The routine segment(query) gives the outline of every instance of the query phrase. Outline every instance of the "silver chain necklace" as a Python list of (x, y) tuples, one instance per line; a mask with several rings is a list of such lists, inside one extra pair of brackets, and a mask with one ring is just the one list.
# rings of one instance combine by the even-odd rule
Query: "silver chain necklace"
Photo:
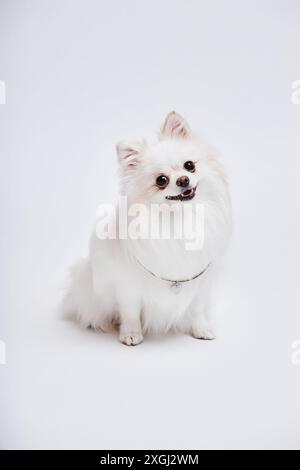
[(200, 272), (191, 278), (178, 280), (173, 280), (161, 277), (157, 275), (153, 272), (147, 268), (133, 255), (133, 257), (138, 264), (147, 272), (154, 277), (162, 281), (169, 283), (170, 287), (174, 293), (178, 293), (181, 291), (182, 287), (183, 284), (191, 281), (196, 279), (205, 274), (209, 267), (210, 267), (211, 263), (208, 264), (205, 269)]

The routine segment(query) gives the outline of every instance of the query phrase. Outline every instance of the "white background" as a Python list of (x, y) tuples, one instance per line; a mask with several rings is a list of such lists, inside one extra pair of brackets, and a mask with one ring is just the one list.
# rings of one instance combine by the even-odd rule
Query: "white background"
[[(0, 365), (0, 447), (5, 448), (277, 448), (300, 448), (300, 366), (291, 365), (292, 343), (300, 338), (299, 240), (300, 158), (300, 106), (291, 104), (292, 82), (300, 78), (300, 5), (298, 0), (149, 0), (28, 0), (24, 1), (0, 0), (0, 79), (6, 81), (6, 104), (0, 106), (1, 198), (1, 311), (0, 338), (7, 343), (7, 365)], [(174, 108), (186, 117), (192, 126), (219, 148), (231, 182), (235, 227), (227, 272), (219, 301), (218, 340), (204, 343), (185, 336), (149, 339), (137, 348), (128, 348), (118, 343), (115, 337), (82, 331), (75, 326), (58, 320), (55, 311), (69, 266), (86, 251), (98, 203), (115, 201), (117, 193), (115, 142), (122, 138), (154, 137), (165, 115)]]

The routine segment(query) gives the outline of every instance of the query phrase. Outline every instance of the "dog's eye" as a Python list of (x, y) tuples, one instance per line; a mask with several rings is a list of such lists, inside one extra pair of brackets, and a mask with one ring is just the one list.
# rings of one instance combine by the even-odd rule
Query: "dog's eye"
[(159, 175), (156, 179), (156, 185), (161, 189), (162, 189), (166, 188), (169, 183), (169, 178), (167, 176), (163, 175)]
[(196, 171), (195, 170), (195, 166), (194, 162), (190, 161), (188, 161), (184, 163), (184, 167), (187, 171), (192, 172)]

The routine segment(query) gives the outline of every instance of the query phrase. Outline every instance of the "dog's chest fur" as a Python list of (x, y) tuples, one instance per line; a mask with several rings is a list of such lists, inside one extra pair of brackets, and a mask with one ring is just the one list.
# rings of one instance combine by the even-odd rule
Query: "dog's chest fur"
[[(190, 310), (197, 295), (204, 291), (210, 277), (209, 269), (201, 276), (196, 279), (191, 279), (203, 271), (209, 264), (209, 253), (205, 251), (186, 251), (183, 240), (163, 241), (140, 241), (126, 246), (129, 251), (128, 271), (131, 271), (132, 279), (128, 278), (130, 282), (135, 284), (136, 288), (140, 293), (142, 321), (145, 330), (157, 331), (168, 330), (172, 328), (184, 329), (184, 324), (189, 318)], [(178, 287), (174, 286), (175, 281), (181, 281), (185, 280), (188, 282), (180, 282)]]

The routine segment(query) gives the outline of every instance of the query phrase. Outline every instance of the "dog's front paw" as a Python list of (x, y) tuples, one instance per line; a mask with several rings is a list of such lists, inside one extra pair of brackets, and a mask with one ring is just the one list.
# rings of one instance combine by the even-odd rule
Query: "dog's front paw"
[(134, 332), (126, 333), (122, 332), (119, 336), (119, 340), (124, 344), (130, 346), (134, 346), (140, 344), (143, 340), (143, 336), (141, 332)]
[(214, 340), (216, 337), (216, 335), (212, 327), (196, 327), (198, 328), (193, 328), (192, 332), (192, 336), (197, 339), (208, 340)]

